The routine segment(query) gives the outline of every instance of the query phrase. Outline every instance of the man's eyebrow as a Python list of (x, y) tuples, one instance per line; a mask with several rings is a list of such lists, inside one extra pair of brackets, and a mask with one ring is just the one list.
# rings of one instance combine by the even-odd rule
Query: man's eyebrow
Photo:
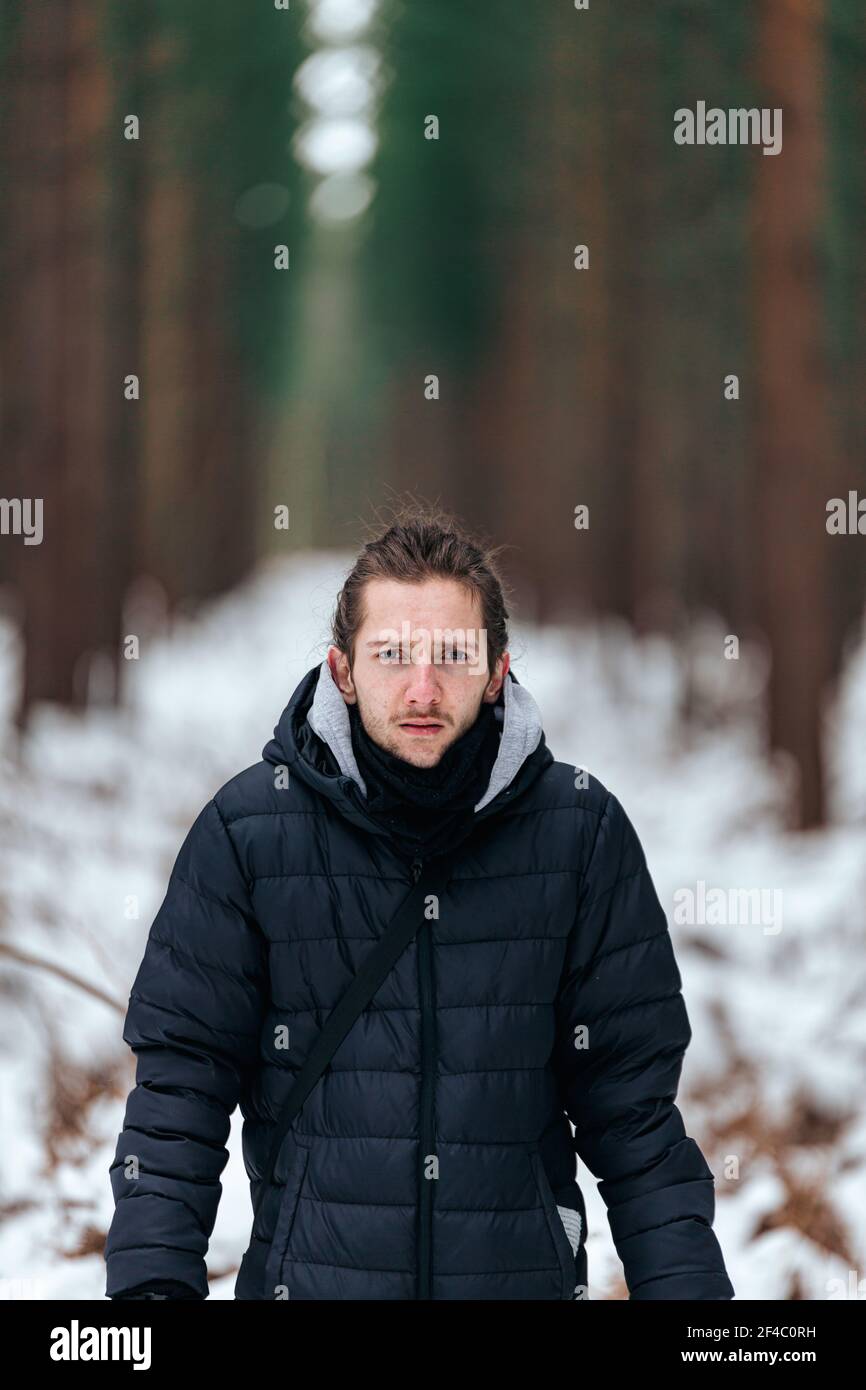
[[(385, 642), (394, 646), (401, 646), (403, 643), (400, 637), (395, 638), (393, 635), (387, 635), (380, 637), (367, 640), (364, 644), (367, 648), (378, 646)], [(466, 643), (459, 641), (449, 644), (465, 650)], [(411, 641), (409, 645), (414, 645)]]
[[(396, 638), (390, 635), (386, 635), (381, 637), (368, 640), (365, 644), (368, 647), (379, 645), (383, 642), (387, 641), (394, 645), (399, 645), (402, 640), (399, 636)], [(466, 645), (460, 642), (454, 645)]]

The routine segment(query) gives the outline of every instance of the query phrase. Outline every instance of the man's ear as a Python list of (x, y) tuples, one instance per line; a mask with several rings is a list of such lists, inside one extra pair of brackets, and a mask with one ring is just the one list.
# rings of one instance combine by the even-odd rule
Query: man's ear
[(332, 678), (347, 704), (353, 704), (357, 702), (357, 697), (352, 677), (348, 656), (337, 648), (332, 645), (328, 647), (327, 659)]
[(495, 703), (498, 698), (510, 666), (510, 653), (506, 651), (497, 661), (494, 668), (494, 672), (485, 688), (485, 692), (482, 699), (489, 703)]

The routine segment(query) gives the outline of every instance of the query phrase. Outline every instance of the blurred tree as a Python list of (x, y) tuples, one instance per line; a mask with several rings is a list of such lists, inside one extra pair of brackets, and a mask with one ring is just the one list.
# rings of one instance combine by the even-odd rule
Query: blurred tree
[[(866, 219), (866, 169), (862, 155), (866, 125), (866, 8), (857, 0), (828, 0), (826, 11), (826, 73), (824, 83), (824, 106), (827, 128), (826, 152), (827, 215), (824, 242), (827, 269), (828, 311), (827, 351), (829, 362), (827, 396), (833, 434), (827, 496), (846, 496), (850, 488), (866, 497), (866, 260), (862, 254)], [(863, 614), (866, 573), (862, 543), (855, 536), (830, 546), (833, 582), (826, 620), (832, 631), (831, 646), (835, 674), (857, 635)]]
[(826, 343), (826, 283), (820, 236), (827, 203), (823, 96), (826, 72), (822, 6), (794, 7), (786, 0), (760, 0), (756, 58), (763, 105), (783, 113), (783, 152), (755, 160), (753, 301), (756, 353), (756, 493), (760, 535), (759, 614), (773, 654), (769, 690), (769, 737), (771, 745), (793, 755), (801, 775), (796, 820), (804, 828), (822, 823), (825, 816), (820, 720), (832, 668), (826, 509), (828, 470), (833, 450), (829, 419)]
[(0, 370), (2, 377), (0, 436), (6, 497), (42, 499), (44, 536), (40, 544), (25, 545), (22, 537), (2, 537), (6, 574), (16, 585), (24, 646), (24, 706), (39, 698), (80, 705), (87, 696), (88, 655), (109, 629), (100, 545), (108, 508), (104, 320), (107, 292), (105, 250), (105, 171), (88, 159), (91, 142), (107, 114), (107, 89), (97, 56), (96, 15), (86, 0), (72, 0), (60, 9), (42, 3), (20, 4), (9, 5), (4, 16), (2, 174), (4, 217), (2, 256), (3, 313), (0, 317)]

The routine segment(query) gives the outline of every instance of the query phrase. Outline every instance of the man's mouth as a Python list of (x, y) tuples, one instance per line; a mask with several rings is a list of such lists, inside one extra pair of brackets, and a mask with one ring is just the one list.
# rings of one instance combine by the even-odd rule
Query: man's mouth
[(400, 724), (401, 729), (412, 735), (422, 737), (433, 737), (444, 728), (443, 723), (436, 721), (407, 721)]

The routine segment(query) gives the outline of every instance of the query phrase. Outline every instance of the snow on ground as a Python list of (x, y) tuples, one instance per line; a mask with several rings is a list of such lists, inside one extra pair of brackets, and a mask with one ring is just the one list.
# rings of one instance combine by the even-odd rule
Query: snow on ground
[[(512, 626), (513, 669), (540, 704), (555, 757), (592, 772), (618, 797), (638, 830), (673, 935), (692, 1032), (677, 1103), (716, 1176), (716, 1229), (738, 1298), (866, 1298), (866, 738), (866, 642), (854, 652), (828, 726), (836, 819), (828, 831), (797, 836), (784, 830), (783, 794), (789, 769), (760, 755), (762, 658), (746, 650), (738, 663), (719, 659), (723, 632), (709, 619), (694, 635), (687, 660), (660, 638), (637, 641), (616, 622), (584, 630)], [(135, 1063), (120, 1034), (128, 993), (178, 848), (195, 815), (223, 782), (258, 758), (298, 680), (324, 656), (331, 608), (350, 556), (327, 552), (264, 565), (243, 588), (159, 630), (155, 590), (144, 584), (127, 617), (128, 631), (143, 634), (140, 660), (125, 664), (126, 700), (121, 712), (95, 703), (83, 717), (43, 704), (20, 746), (9, 721), (20, 673), (20, 644), (10, 626), (0, 627), (0, 1091), (0, 1297), (103, 1299), (103, 1244), (114, 1207), (108, 1173)], [(232, 1299), (235, 1272), (249, 1235), (250, 1205), (235, 1111), (219, 1212), (208, 1256), (211, 1297)], [(627, 1295), (595, 1182), (581, 1163), (578, 1174), (588, 1205), (590, 1297), (618, 1299)], [(725, 911), (699, 910), (714, 888)]]

